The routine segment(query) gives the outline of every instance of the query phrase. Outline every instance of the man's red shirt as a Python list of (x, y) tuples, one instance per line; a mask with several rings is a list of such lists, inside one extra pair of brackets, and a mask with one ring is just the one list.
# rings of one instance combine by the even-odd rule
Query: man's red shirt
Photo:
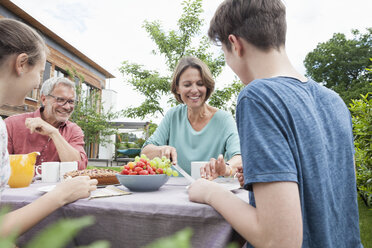
[[(6, 124), (8, 135), (8, 150), (9, 154), (26, 154), (32, 152), (38, 152), (41, 154), (37, 158), (36, 165), (39, 165), (43, 162), (61, 161), (60, 159), (54, 143), (49, 137), (35, 132), (31, 134), (29, 129), (26, 127), (25, 122), (26, 118), (32, 118), (41, 117), (41, 108), (40, 108), (34, 112), (21, 114), (9, 117), (4, 120)], [(81, 170), (86, 168), (88, 159), (84, 149), (84, 135), (82, 129), (77, 124), (67, 121), (58, 127), (60, 133), (70, 145), (80, 152), (81, 159), (78, 163), (78, 169)]]

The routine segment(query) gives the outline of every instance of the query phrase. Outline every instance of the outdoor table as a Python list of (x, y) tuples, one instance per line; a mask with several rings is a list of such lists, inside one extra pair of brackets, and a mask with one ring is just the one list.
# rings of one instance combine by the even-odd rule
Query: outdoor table
[[(71, 247), (86, 245), (98, 240), (107, 240), (111, 243), (111, 247), (142, 247), (152, 242), (158, 238), (168, 236), (187, 227), (191, 227), (193, 231), (191, 242), (193, 247), (225, 247), (230, 242), (234, 232), (230, 224), (225, 221), (221, 215), (208, 205), (190, 202), (186, 189), (187, 181), (183, 178), (172, 178), (156, 192), (133, 192), (129, 195), (90, 199), (82, 199), (64, 206), (50, 215), (18, 239), (18, 244), (21, 248), (29, 240), (48, 225), (61, 218), (75, 218), (90, 215), (95, 217), (95, 224), (80, 231), (73, 241)], [(3, 192), (1, 198), (1, 206), (8, 205), (15, 209), (30, 203), (43, 194), (37, 188), (51, 184), (36, 182), (25, 188), (6, 188)], [(244, 201), (248, 202), (248, 192), (242, 189), (238, 189), (233, 192)], [(120, 185), (118, 188), (128, 191), (125, 187)]]

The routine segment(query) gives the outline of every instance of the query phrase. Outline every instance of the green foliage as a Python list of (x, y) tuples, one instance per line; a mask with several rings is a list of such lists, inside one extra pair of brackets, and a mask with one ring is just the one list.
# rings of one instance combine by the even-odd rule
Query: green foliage
[(368, 28), (366, 33), (362, 34), (357, 30), (352, 30), (353, 39), (347, 39), (345, 35), (341, 33), (335, 33), (331, 39), (323, 43), (319, 43), (315, 49), (306, 56), (304, 63), (307, 72), (306, 74), (317, 82), (322, 83), (327, 87), (332, 89), (339, 93), (345, 102), (347, 104), (351, 103), (351, 99), (358, 99), (360, 95), (372, 91), (372, 87), (370, 83), (372, 80), (372, 74), (366, 73), (366, 69), (372, 64), (370, 57), (372, 53), (372, 28)]
[(136, 147), (141, 148), (142, 148), (143, 144), (145, 143), (145, 139), (140, 138), (135, 141)]
[[(14, 230), (11, 234), (6, 237), (1, 237), (0, 240), (0, 247), (5, 248), (14, 248), (14, 245), (18, 236), (17, 232), (15, 231)], [(9, 212), (9, 207), (4, 207), (0, 209), (0, 223), (3, 223), (3, 219), (5, 215), (5, 214)]]
[(146, 246), (144, 247), (147, 248), (176, 248), (174, 247), (181, 248), (191, 248), (191, 241), (190, 243), (191, 237), (193, 232), (191, 228), (186, 228), (182, 230), (177, 232), (173, 235), (168, 237), (162, 238), (161, 238)]
[[(176, 248), (174, 247), (181, 248), (191, 248), (191, 238), (193, 233), (192, 229), (188, 227), (181, 230), (170, 236), (163, 238), (161, 238), (144, 247), (145, 248)], [(235, 243), (229, 243), (226, 248), (238, 248), (239, 246)]]
[(98, 90), (92, 90), (89, 92), (83, 92), (81, 85), (84, 79), (81, 75), (77, 74), (73, 67), (72, 71), (67, 69), (67, 71), (71, 78), (78, 77), (80, 81), (79, 85), (77, 85), (76, 90), (77, 99), (79, 100), (75, 106), (73, 114), (71, 115), (70, 120), (75, 123), (83, 130), (84, 134), (84, 140), (86, 147), (93, 143), (104, 145), (112, 143), (110, 136), (117, 133), (117, 128), (109, 126), (108, 123), (121, 116), (121, 112), (113, 112), (110, 108), (110, 110), (106, 112), (104, 111), (100, 93)]
[(367, 205), (372, 206), (372, 137), (372, 103), (371, 92), (361, 96), (361, 99), (357, 100), (352, 100), (352, 104), (350, 104), (350, 110), (352, 114), (353, 128), (355, 149), (356, 151), (355, 156), (356, 168), (357, 182), (358, 190), (362, 198)]
[(372, 227), (372, 209), (370, 209), (363, 203), (361, 199), (358, 199), (359, 213), (359, 217), (360, 235), (362, 243), (364, 247), (365, 248), (372, 248), (372, 231), (371, 233)]
[(244, 87), (244, 86), (240, 81), (236, 80), (230, 85), (220, 90), (219, 89), (215, 91), (213, 95), (210, 97), (209, 102), (210, 105), (230, 112), (235, 116), (237, 97), (239, 93)]
[[(62, 248), (66, 246), (76, 235), (80, 230), (94, 223), (94, 218), (90, 216), (86, 216), (81, 218), (73, 219), (62, 219), (44, 229), (25, 246), (27, 248), (36, 248), (45, 247)], [(9, 236), (0, 238), (0, 247), (5, 248), (14, 248), (14, 245), (18, 236), (15, 232)], [(109, 248), (111, 244), (107, 241), (98, 241), (83, 247), (90, 248)], [(5, 214), (9, 210), (2, 208), (0, 214), (1, 216), (0, 221), (1, 224)]]
[(128, 83), (132, 85), (136, 91), (144, 95), (146, 99), (139, 107), (131, 107), (124, 110), (123, 115), (129, 118), (137, 118), (139, 117), (143, 119), (148, 115), (155, 116), (158, 111), (164, 117), (164, 113), (159, 101), (164, 97), (170, 95), (170, 87), (169, 83), (170, 77), (161, 77), (158, 72), (149, 70), (143, 69), (141, 65), (135, 64), (136, 63), (131, 64), (127, 61), (124, 61), (119, 69), (119, 70), (123, 75), (127, 75), (128, 79)]
[(156, 123), (154, 123), (150, 122), (148, 128), (148, 134), (147, 134), (149, 138), (154, 132), (155, 132), (158, 126)]
[[(155, 55), (162, 55), (165, 59), (169, 74), (162, 77), (159, 72), (145, 69), (140, 65), (124, 61), (119, 69), (133, 89), (146, 97), (145, 101), (140, 106), (127, 108), (124, 112), (124, 116), (131, 118), (139, 118), (143, 119), (147, 116), (165, 115), (162, 105), (162, 100), (166, 98), (167, 107), (172, 107), (177, 104), (170, 90), (170, 86), (171, 76), (180, 58), (186, 55), (194, 56), (204, 61), (209, 67), (213, 76), (216, 78), (222, 71), (223, 66), (225, 65), (223, 53), (216, 56), (209, 51), (211, 44), (206, 36), (200, 36), (200, 32), (204, 21), (200, 17), (202, 11), (202, 0), (186, 0), (182, 2), (183, 9), (183, 13), (177, 23), (178, 28), (167, 32), (163, 30), (160, 21), (145, 21), (143, 26), (151, 38), (157, 45), (157, 49), (151, 52)], [(212, 95), (210, 100), (210, 104), (215, 107), (220, 108), (233, 109), (233, 107), (223, 107), (237, 95), (236, 87), (232, 84)]]
[(76, 235), (78, 231), (85, 227), (92, 225), (94, 223), (94, 219), (91, 217), (85, 217), (78, 219), (66, 219), (60, 220), (51, 226), (52, 227), (47, 228), (26, 245), (26, 248), (52, 247), (58, 248), (59, 247), (65, 247), (72, 238)]

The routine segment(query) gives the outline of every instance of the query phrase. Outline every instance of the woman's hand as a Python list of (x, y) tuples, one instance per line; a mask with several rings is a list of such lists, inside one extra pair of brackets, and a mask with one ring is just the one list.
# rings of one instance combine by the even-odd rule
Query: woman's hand
[(57, 185), (55, 189), (48, 193), (53, 194), (57, 194), (62, 202), (62, 205), (73, 202), (77, 200), (82, 198), (86, 198), (90, 196), (90, 192), (96, 190), (98, 181), (95, 179), (90, 179), (90, 177), (86, 176), (80, 176), (69, 179), (68, 179), (58, 184)]
[(175, 148), (171, 146), (159, 146), (160, 150), (161, 159), (164, 156), (172, 161), (172, 164), (177, 164), (177, 155), (176, 148)]
[(209, 180), (213, 180), (219, 176), (224, 176), (229, 169), (227, 169), (227, 166), (223, 158), (223, 154), (219, 155), (217, 159), (211, 158), (209, 162), (200, 168), (200, 173), (201, 177)]

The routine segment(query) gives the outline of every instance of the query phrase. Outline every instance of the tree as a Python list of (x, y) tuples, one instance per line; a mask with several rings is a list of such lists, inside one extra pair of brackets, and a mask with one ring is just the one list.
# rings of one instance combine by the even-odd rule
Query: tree
[(355, 151), (356, 174), (357, 182), (358, 189), (359, 193), (367, 206), (372, 206), (372, 144), (372, 100), (371, 96), (372, 92), (371, 91), (357, 100), (352, 100), (352, 104), (350, 104), (350, 110), (352, 114)]
[[(180, 58), (186, 55), (195, 56), (204, 61), (209, 67), (214, 78), (220, 74), (225, 64), (222, 52), (217, 56), (208, 51), (211, 45), (206, 36), (199, 37), (200, 31), (204, 21), (199, 17), (202, 12), (202, 0), (186, 0), (182, 3), (183, 9), (183, 13), (177, 23), (178, 29), (167, 32), (163, 31), (160, 21), (145, 21), (143, 26), (151, 38), (157, 44), (157, 49), (151, 52), (155, 55), (164, 55), (169, 74), (164, 76), (160, 75), (158, 71), (144, 69), (142, 65), (137, 64), (124, 61), (119, 69), (126, 79), (128, 77), (128, 84), (132, 86), (136, 91), (145, 96), (146, 100), (138, 107), (132, 107), (125, 110), (124, 115), (130, 118), (144, 118), (149, 115), (154, 116), (158, 114), (165, 115), (162, 104), (164, 98), (169, 108), (177, 104), (175, 98), (171, 95), (170, 86), (171, 76)], [(232, 110), (234, 105), (233, 100), (243, 86), (240, 86), (235, 82), (220, 90), (217, 90), (210, 98), (209, 103), (213, 106), (227, 110)]]
[(74, 111), (70, 118), (71, 121), (75, 123), (83, 130), (84, 134), (85, 149), (89, 155), (90, 148), (88, 149), (91, 144), (95, 144), (106, 145), (112, 143), (110, 136), (117, 133), (117, 128), (109, 126), (108, 123), (121, 116), (121, 112), (114, 112), (110, 109), (109, 111), (104, 111), (101, 99), (100, 91), (96, 90), (91, 90), (88, 95), (87, 92), (83, 92), (81, 85), (84, 80), (82, 76), (78, 74), (74, 68), (70, 69), (66, 69), (67, 73), (68, 73), (70, 78), (78, 78), (80, 82), (79, 83), (76, 88), (76, 93), (78, 101), (75, 106)]
[(372, 86), (370, 84), (372, 78), (371, 74), (366, 73), (366, 68), (372, 64), (369, 58), (370, 58), (372, 51), (372, 28), (368, 28), (366, 33), (362, 34), (357, 30), (352, 30), (353, 37), (351, 39), (347, 39), (345, 35), (341, 33), (335, 33), (331, 39), (323, 43), (319, 43), (315, 49), (306, 56), (304, 63), (307, 72), (306, 74), (317, 82), (322, 83), (327, 87), (332, 89), (339, 93), (340, 95), (347, 104), (351, 103), (351, 99), (356, 99), (360, 98), (360, 94), (365, 94), (372, 90)]

